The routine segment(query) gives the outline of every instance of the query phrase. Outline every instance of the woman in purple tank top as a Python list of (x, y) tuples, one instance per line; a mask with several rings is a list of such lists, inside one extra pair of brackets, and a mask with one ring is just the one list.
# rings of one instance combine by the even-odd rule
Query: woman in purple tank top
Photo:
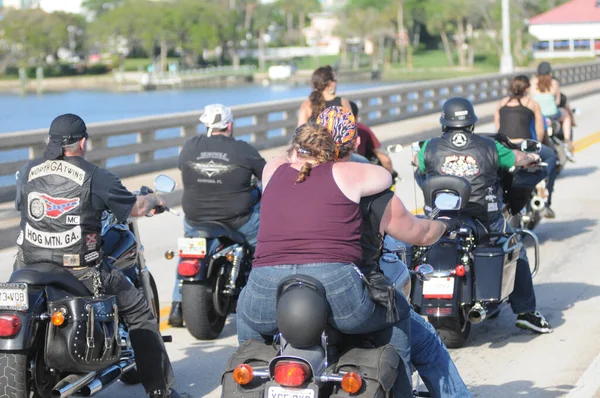
[[(359, 204), (361, 197), (377, 194), (391, 185), (391, 175), (384, 168), (368, 164), (334, 161), (340, 154), (328, 130), (314, 124), (304, 124), (296, 130), (286, 157), (278, 158), (266, 164), (263, 174), (263, 194), (261, 204), (261, 221), (255, 258), (248, 282), (239, 297), (237, 311), (238, 340), (240, 344), (249, 339), (259, 340), (277, 333), (276, 312), (276, 295), (279, 282), (291, 274), (302, 274), (314, 277), (323, 284), (331, 310), (329, 324), (344, 333), (357, 334), (379, 331), (401, 323), (409, 317), (408, 305), (403, 297), (396, 297), (401, 321), (394, 323), (387, 322), (387, 309), (371, 300), (363, 282), (354, 266), (361, 261), (360, 233), (361, 219)], [(333, 116), (337, 123), (346, 123), (346, 136), (342, 138), (350, 149), (358, 144), (355, 124), (351, 111)], [(407, 344), (405, 331), (394, 326), (398, 338), (390, 342), (398, 348)]]

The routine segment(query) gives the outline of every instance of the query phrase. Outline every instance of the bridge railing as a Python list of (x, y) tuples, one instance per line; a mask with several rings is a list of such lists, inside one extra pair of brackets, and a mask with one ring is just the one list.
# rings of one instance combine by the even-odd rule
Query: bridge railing
[[(204, 130), (199, 121), (201, 111), (189, 112), (109, 122), (89, 124), (90, 142), (88, 159), (99, 166), (106, 167), (123, 177), (151, 172), (177, 166), (179, 151), (185, 140)], [(505, 95), (513, 75), (492, 74), (484, 76), (396, 85), (343, 93), (344, 96), (357, 102), (361, 109), (361, 119), (370, 125), (374, 125), (398, 121), (439, 111), (441, 105), (445, 99), (455, 96), (467, 97), (475, 103), (481, 103), (496, 100)], [(294, 99), (231, 107), (235, 118), (235, 135), (247, 140), (259, 149), (284, 145), (288, 142), (296, 127), (297, 112), (302, 99)], [(0, 200), (10, 200), (15, 195), (14, 174), (27, 160), (41, 156), (45, 147), (46, 129), (1, 134), (0, 144)], [(582, 64), (554, 67), (553, 75), (564, 85), (600, 79), (600, 61)]]

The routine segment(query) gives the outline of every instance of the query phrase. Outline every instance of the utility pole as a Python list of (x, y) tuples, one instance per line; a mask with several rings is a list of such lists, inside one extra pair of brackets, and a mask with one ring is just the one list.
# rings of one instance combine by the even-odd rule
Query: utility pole
[(513, 58), (511, 53), (510, 32), (510, 23), (509, 4), (509, 0), (502, 0), (502, 5), (503, 45), (503, 54), (501, 58), (501, 62), (500, 73), (511, 73), (514, 71), (514, 67)]

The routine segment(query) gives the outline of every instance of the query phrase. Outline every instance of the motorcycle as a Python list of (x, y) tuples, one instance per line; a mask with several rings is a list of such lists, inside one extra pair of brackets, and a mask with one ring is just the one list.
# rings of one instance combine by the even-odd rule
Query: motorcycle
[[(140, 382), (129, 337), (128, 328), (119, 315), (115, 297), (106, 295), (95, 296), (85, 285), (63, 267), (50, 264), (34, 264), (14, 271), (7, 283), (0, 283), (0, 374), (10, 376), (0, 378), (0, 396), (13, 398), (46, 397), (92, 396), (104, 390), (119, 379), (127, 384), (136, 384)], [(104, 260), (124, 273), (143, 294), (150, 305), (158, 322), (159, 312), (158, 294), (154, 279), (146, 266), (136, 220), (131, 218), (124, 223), (118, 223), (110, 212), (104, 212), (102, 233)], [(161, 174), (155, 181), (155, 190), (162, 192), (172, 192), (175, 188), (175, 181)], [(143, 186), (139, 194), (153, 193), (151, 189)], [(156, 212), (173, 211), (166, 207), (158, 207)], [(165, 342), (171, 341), (170, 337), (162, 336)]]
[[(245, 285), (252, 266), (252, 249), (247, 243), (244, 235), (228, 225), (220, 222), (211, 221), (195, 224), (198, 237), (190, 238), (178, 238), (178, 253), (179, 261), (177, 270), (180, 278), (180, 287), (182, 294), (182, 306), (183, 318), (186, 328), (197, 340), (209, 340), (216, 339), (223, 330), (227, 316), (235, 311), (239, 294)], [(260, 199), (260, 191), (257, 187), (253, 192), (255, 207)], [(172, 250), (164, 254), (167, 259), (172, 259), (176, 256)]]
[[(446, 216), (460, 218), (462, 225), (459, 230), (443, 237), (434, 245), (426, 247), (403, 247), (397, 250), (411, 268), (418, 270), (418, 264), (425, 263), (431, 264), (435, 270), (432, 280), (423, 282), (412, 278), (411, 302), (416, 312), (427, 317), (448, 348), (459, 348), (467, 342), (471, 331), (471, 325), (480, 323), (485, 319), (497, 316), (503, 303), (513, 291), (517, 261), (523, 244), (522, 240), (527, 237), (532, 239), (535, 253), (533, 276), (539, 271), (539, 243), (535, 234), (521, 225), (512, 234), (490, 233), (482, 223), (476, 219), (459, 213), (469, 201), (471, 189), (467, 180), (454, 176), (434, 176), (424, 179), (422, 175), (419, 184), (423, 191), (426, 211), (433, 220), (441, 212)], [(507, 217), (518, 215), (530, 199), (530, 195), (535, 186), (546, 177), (545, 165), (541, 163), (534, 167), (519, 168), (500, 174), (506, 205), (504, 212)], [(539, 151), (539, 144), (531, 139), (522, 143), (521, 150), (532, 152)], [(515, 149), (508, 141), (501, 141), (500, 136), (494, 136), (505, 145)]]
[[(327, 325), (329, 310), (323, 285), (316, 279), (306, 275), (298, 274), (286, 278), (279, 283), (277, 299), (277, 324), (279, 332), (273, 339), (272, 345), (254, 340), (245, 341), (229, 359), (222, 377), (222, 397), (296, 397), (301, 398), (332, 397), (390, 397), (398, 370), (403, 366), (395, 348), (389, 344), (379, 345), (374, 335), (345, 335)], [(433, 270), (429, 265), (423, 265), (416, 275), (423, 280), (430, 278)]]

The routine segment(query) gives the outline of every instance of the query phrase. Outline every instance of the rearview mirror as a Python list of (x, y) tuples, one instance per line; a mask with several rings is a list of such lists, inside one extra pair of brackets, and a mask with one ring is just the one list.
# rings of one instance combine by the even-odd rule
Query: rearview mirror
[(398, 153), (402, 151), (403, 150), (403, 146), (400, 144), (397, 144), (393, 145), (388, 145), (387, 148), (386, 147), (388, 153)]
[(427, 264), (421, 264), (415, 268), (415, 272), (414, 272), (417, 278), (422, 281), (428, 281), (432, 278), (434, 273), (434, 269), (431, 265)]
[(522, 141), (520, 147), (521, 151), (528, 153), (539, 153), (541, 150), (541, 143), (530, 139), (525, 139), (527, 140)]
[(452, 211), (453, 210), (459, 210), (461, 207), (462, 201), (461, 197), (453, 193), (442, 192), (436, 195), (434, 202), (436, 208), (440, 210)]
[(165, 175), (161, 174), (162, 175), (157, 176), (154, 182), (154, 186), (156, 191), (167, 193), (173, 192), (175, 189), (177, 184), (176, 183), (173, 179)]

